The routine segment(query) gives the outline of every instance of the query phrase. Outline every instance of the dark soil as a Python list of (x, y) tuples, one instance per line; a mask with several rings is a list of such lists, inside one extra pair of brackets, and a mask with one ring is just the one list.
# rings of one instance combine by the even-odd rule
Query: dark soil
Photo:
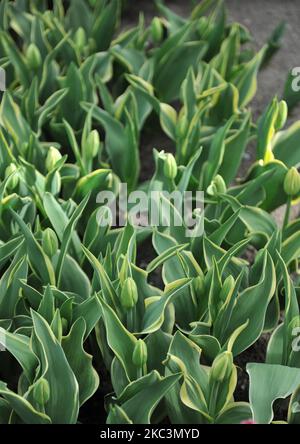
[(238, 381), (236, 390), (234, 396), (236, 401), (249, 401), (249, 377), (246, 368), (247, 364), (252, 362), (261, 363), (265, 362), (267, 346), (269, 337), (269, 335), (262, 335), (257, 342), (256, 342), (250, 347), (234, 359), (238, 370)]

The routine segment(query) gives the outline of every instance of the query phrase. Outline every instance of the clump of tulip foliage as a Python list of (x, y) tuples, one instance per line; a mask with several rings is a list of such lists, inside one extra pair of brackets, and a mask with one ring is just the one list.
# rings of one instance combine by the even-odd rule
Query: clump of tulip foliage
[[(126, 30), (120, 23), (123, 1), (53, 0), (51, 8), (46, 0), (0, 1), (0, 64), (6, 75), (6, 90), (1, 98), (0, 125), (0, 340), (3, 350), (0, 354), (0, 423), (80, 423), (82, 406), (95, 396), (107, 415), (98, 419), (109, 424), (159, 422), (209, 424), (276, 421), (272, 407), (276, 398), (291, 397), (285, 421), (300, 424), (299, 286), (298, 261), (300, 254), (300, 219), (291, 220), (290, 210), (300, 196), (299, 121), (286, 129), (287, 102), (274, 97), (256, 122), (248, 106), (256, 93), (257, 73), (278, 46), (279, 29), (257, 54), (249, 48), (250, 34), (243, 25), (227, 22), (224, 2), (215, 0), (200, 1), (188, 18), (179, 17), (158, 0), (156, 17), (147, 25), (142, 14), (136, 26)], [(99, 224), (97, 194), (101, 191), (117, 191), (120, 183), (126, 182), (129, 190), (204, 191), (204, 232), (198, 237), (187, 237), (184, 229), (174, 225), (137, 228), (130, 224), (118, 228)], [(263, 336), (268, 340), (265, 363), (248, 362), (247, 367), (250, 381), (248, 402), (239, 402), (236, 396), (238, 357)], [(141, 133), (151, 131), (153, 120), (173, 148), (170, 154), (163, 145), (153, 151), (155, 166), (153, 178), (140, 182)], [(244, 177), (237, 177), (249, 140), (255, 147), (255, 160)], [(146, 242), (153, 244), (153, 256), (143, 268), (138, 258)], [(277, 224), (271, 212), (286, 203), (286, 214), (282, 225)], [(99, 395), (103, 380), (108, 388), (105, 400)]]

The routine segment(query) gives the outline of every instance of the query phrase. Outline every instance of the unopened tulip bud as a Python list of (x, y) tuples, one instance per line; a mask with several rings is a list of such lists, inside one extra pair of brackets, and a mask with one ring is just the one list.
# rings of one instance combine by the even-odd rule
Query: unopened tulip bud
[(74, 37), (74, 41), (76, 46), (79, 50), (82, 50), (86, 44), (86, 35), (85, 30), (81, 27), (79, 27), (76, 32)]
[(194, 290), (197, 295), (200, 295), (204, 293), (205, 289), (205, 287), (204, 276), (198, 276), (193, 279), (192, 284)]
[(151, 33), (152, 39), (155, 44), (159, 44), (162, 40), (163, 36), (163, 26), (161, 21), (158, 17), (154, 17), (151, 23)]
[(200, 35), (201, 36), (206, 32), (209, 26), (209, 21), (207, 17), (203, 16), (204, 17), (200, 17), (199, 21), (198, 19), (198, 24), (197, 26), (198, 32)]
[(233, 361), (232, 353), (227, 351), (226, 351), (217, 356), (212, 364), (211, 375), (212, 380), (219, 382), (222, 382), (229, 379), (232, 373)]
[(13, 174), (9, 180), (8, 185), (9, 188), (11, 189), (15, 189), (17, 186), (19, 182), (19, 177), (17, 172), (16, 174), (17, 169), (16, 165), (12, 163), (5, 169), (5, 178), (6, 178), (12, 174)]
[(57, 149), (54, 147), (50, 147), (46, 158), (46, 167), (48, 171), (51, 171), (57, 162), (59, 160), (62, 158), (61, 154), (58, 149)]
[(136, 343), (134, 349), (132, 357), (132, 362), (133, 360), (134, 365), (140, 368), (144, 366), (146, 364), (147, 360), (147, 347), (145, 342), (141, 339), (139, 339)]
[(185, 137), (188, 127), (188, 122), (187, 118), (184, 114), (182, 115), (181, 115), (178, 121), (178, 127), (177, 132), (178, 130), (178, 135), (183, 138)]
[(176, 177), (177, 173), (177, 165), (176, 161), (174, 157), (171, 153), (167, 153), (165, 158), (164, 165), (164, 173), (166, 177), (173, 180)]
[(220, 175), (216, 175), (207, 189), (207, 193), (212, 196), (216, 196), (217, 195), (226, 193), (226, 189), (227, 190), (225, 182), (222, 176)]
[(296, 168), (295, 167), (291, 167), (288, 171), (285, 177), (284, 182), (284, 189), (285, 193), (289, 196), (293, 196), (297, 195), (300, 191), (300, 175)]
[(88, 136), (86, 141), (86, 145), (87, 157), (89, 157), (94, 158), (98, 153), (100, 149), (101, 145), (100, 138), (99, 134), (97, 130), (92, 130)]
[(235, 283), (233, 276), (229, 275), (225, 280), (221, 290), (220, 293), (220, 300), (225, 301), (229, 293), (233, 290)]
[(66, 334), (68, 330), (68, 322), (66, 318), (62, 317), (61, 321), (62, 323), (62, 331), (63, 335), (67, 335)]
[(43, 231), (42, 236), (42, 247), (47, 256), (51, 258), (55, 255), (58, 249), (58, 240), (56, 234), (51, 228), (48, 228)]
[(37, 46), (33, 43), (31, 43), (28, 47), (26, 53), (26, 58), (28, 65), (31, 69), (36, 70), (41, 66), (42, 61), (40, 52)]
[(280, 130), (285, 124), (287, 119), (288, 111), (287, 103), (283, 100), (281, 100), (278, 105), (278, 112), (274, 126), (275, 130)]
[(122, 305), (124, 309), (129, 310), (133, 308), (136, 304), (138, 299), (138, 292), (136, 284), (133, 278), (129, 277), (124, 281), (124, 282), (121, 293), (121, 305)]
[(45, 405), (49, 400), (50, 396), (50, 389), (48, 381), (44, 378), (40, 378), (36, 383), (34, 386), (33, 393), (33, 397), (37, 403), (41, 405)]

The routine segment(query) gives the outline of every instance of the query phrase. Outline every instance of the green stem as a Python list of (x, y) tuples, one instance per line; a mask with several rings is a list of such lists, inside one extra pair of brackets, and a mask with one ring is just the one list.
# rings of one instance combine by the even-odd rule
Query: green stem
[(283, 227), (281, 228), (285, 229), (289, 222), (291, 206), (291, 203), (292, 199), (290, 195), (288, 198), (288, 200), (286, 206), (285, 214), (283, 223)]
[(133, 313), (133, 309), (130, 309), (127, 313), (127, 327), (128, 331), (132, 332), (133, 330), (134, 324)]

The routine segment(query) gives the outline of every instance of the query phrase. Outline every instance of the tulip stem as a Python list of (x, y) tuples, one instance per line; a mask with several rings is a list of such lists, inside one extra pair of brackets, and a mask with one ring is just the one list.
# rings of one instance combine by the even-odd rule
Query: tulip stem
[(131, 308), (127, 313), (127, 327), (128, 331), (132, 332), (134, 327), (134, 323), (133, 308)]
[(291, 204), (292, 199), (290, 195), (288, 198), (288, 200), (286, 206), (285, 214), (283, 224), (283, 230), (288, 225), (290, 216)]

